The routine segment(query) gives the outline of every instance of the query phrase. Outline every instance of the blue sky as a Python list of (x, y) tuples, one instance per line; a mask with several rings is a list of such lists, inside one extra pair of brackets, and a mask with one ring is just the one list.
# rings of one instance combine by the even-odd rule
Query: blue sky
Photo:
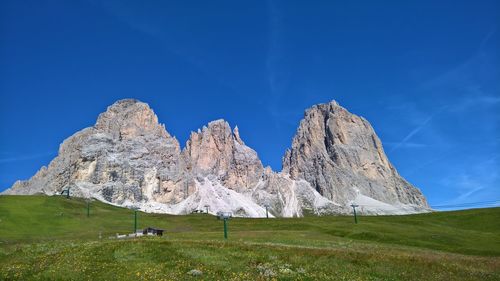
[(134, 1), (40, 1), (0, 1), (0, 190), (7, 188), (17, 179), (27, 179), (56, 155), (59, 144), (76, 131), (94, 124), (98, 114), (117, 99), (133, 97), (149, 103), (169, 132), (184, 144), (190, 132), (215, 119), (224, 118), (233, 126), (238, 124), (243, 140), (257, 151), (264, 164), (280, 171), (281, 160), (307, 107), (334, 99), (352, 112), (365, 117), (371, 122), (382, 141), (389, 158), (404, 177), (421, 189), (433, 206), (500, 200), (500, 83), (498, 51), (500, 47), (500, 1)]

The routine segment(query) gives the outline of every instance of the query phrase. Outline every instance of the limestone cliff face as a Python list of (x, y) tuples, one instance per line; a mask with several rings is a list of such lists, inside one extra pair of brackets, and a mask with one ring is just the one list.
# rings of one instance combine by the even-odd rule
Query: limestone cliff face
[(305, 117), (301, 122), (291, 147), (283, 159), (283, 172), (274, 172), (269, 167), (264, 168), (256, 152), (244, 143), (236, 126), (233, 130), (225, 120), (216, 120), (191, 135), (182, 151), (176, 138), (170, 135), (147, 104), (133, 99), (119, 100), (99, 116), (95, 125), (76, 133), (61, 144), (58, 155), (47, 167), (42, 167), (30, 180), (17, 182), (4, 194), (59, 194), (62, 190), (70, 188), (72, 196), (91, 197), (117, 205), (140, 208), (145, 211), (184, 214), (209, 208), (210, 212), (230, 211), (239, 216), (265, 217), (265, 205), (270, 211), (272, 216), (301, 216), (306, 212), (318, 214), (347, 213), (351, 211), (349, 204), (354, 201), (362, 206), (360, 212), (374, 214), (397, 214), (426, 211), (428, 207), (425, 199), (419, 191), (401, 177), (387, 159), (380, 142), (368, 121), (350, 113), (335, 102), (317, 105), (306, 111)]
[(334, 101), (329, 103), (316, 105), (306, 111), (304, 118), (301, 122), (292, 143), (292, 147), (286, 153), (283, 159), (283, 171), (290, 174), (292, 179), (303, 179), (310, 183), (320, 194), (329, 199), (343, 205), (355, 200), (359, 195), (366, 196), (379, 201), (391, 204), (409, 204), (417, 206), (427, 207), (426, 199), (418, 189), (414, 187), (401, 177), (389, 161), (385, 154), (380, 140), (367, 120), (363, 118), (350, 113)]
[(241, 192), (254, 186), (262, 176), (263, 172), (263, 166), (255, 151), (247, 146), (241, 139), (237, 126), (232, 132), (228, 123), (223, 120), (217, 120), (211, 122), (200, 131), (191, 133), (190, 137), (183, 152), (184, 158), (187, 164), (187, 168), (193, 175), (206, 177), (210, 175), (215, 177), (225, 186), (236, 191)]
[(164, 126), (159, 124), (156, 116), (147, 104), (131, 99), (116, 102), (100, 115), (95, 125), (79, 132), (67, 139), (61, 144), (58, 155), (47, 167), (43, 167), (36, 175), (29, 180), (23, 182), (19, 181), (7, 192), (13, 194), (27, 194), (38, 193), (57, 194), (69, 187), (72, 193), (78, 196), (97, 196), (107, 201), (120, 204), (128, 201), (133, 202), (153, 199), (162, 202), (178, 202), (185, 197), (182, 180), (183, 166), (180, 160), (180, 147), (178, 141), (167, 132)]
[[(196, 133), (192, 132), (183, 152), (183, 157), (189, 176), (201, 180), (203, 185), (208, 181), (213, 185), (219, 184), (246, 197), (261, 206), (268, 206), (271, 213), (277, 216), (293, 217), (303, 215), (303, 208), (318, 214), (333, 213), (339, 213), (343, 211), (338, 205), (324, 198), (311, 187), (309, 183), (303, 180), (293, 180), (286, 174), (273, 172), (270, 167), (264, 168), (256, 152), (245, 144), (239, 134), (238, 126), (232, 130), (229, 124), (223, 120), (217, 120), (211, 122)], [(243, 214), (239, 207), (234, 209), (235, 213)], [(228, 200), (239, 200), (236, 198)], [(199, 186), (198, 191), (203, 187)]]

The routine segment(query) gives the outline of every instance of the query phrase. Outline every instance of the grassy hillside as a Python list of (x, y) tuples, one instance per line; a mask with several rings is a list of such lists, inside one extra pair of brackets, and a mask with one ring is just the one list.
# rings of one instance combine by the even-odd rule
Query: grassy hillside
[[(84, 200), (41, 196), (0, 196), (0, 279), (39, 280), (54, 277), (61, 279), (109, 279), (116, 275), (122, 279), (208, 279), (259, 280), (274, 279), (291, 280), (500, 280), (500, 208), (483, 209), (404, 216), (359, 217), (359, 224), (353, 224), (353, 217), (343, 216), (313, 217), (286, 219), (234, 219), (229, 222), (229, 240), (224, 242), (222, 222), (209, 215), (201, 214), (185, 216), (175, 216), (138, 213), (138, 227), (155, 226), (168, 230), (164, 238), (141, 238), (122, 241), (107, 239), (117, 233), (132, 233), (134, 224), (133, 211), (97, 202), (91, 204), (90, 218), (86, 214), (86, 204)], [(197, 277), (187, 274), (192, 269), (202, 270), (202, 275)]]

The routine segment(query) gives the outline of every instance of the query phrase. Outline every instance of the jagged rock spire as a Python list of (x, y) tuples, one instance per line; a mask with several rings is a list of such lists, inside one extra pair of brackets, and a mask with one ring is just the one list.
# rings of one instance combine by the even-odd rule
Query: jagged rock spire
[(196, 133), (192, 132), (183, 152), (186, 160), (192, 168), (193, 174), (204, 176), (212, 175), (218, 177), (223, 184), (228, 187), (240, 191), (253, 187), (262, 175), (263, 171), (263, 167), (261, 162), (254, 150), (246, 146), (239, 136), (239, 132), (236, 126), (232, 133), (229, 123), (222, 119), (211, 122), (200, 131)]

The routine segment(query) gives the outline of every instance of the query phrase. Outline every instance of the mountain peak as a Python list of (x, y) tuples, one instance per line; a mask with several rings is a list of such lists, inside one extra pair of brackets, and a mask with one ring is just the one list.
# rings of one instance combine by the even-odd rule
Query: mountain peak
[(230, 127), (228, 122), (225, 120), (221, 118), (219, 119), (218, 119), (211, 121), (208, 123), (208, 127), (219, 126), (225, 126)]
[(144, 103), (134, 98), (124, 98), (126, 99), (122, 99), (118, 100), (109, 107), (124, 106), (129, 106), (138, 103)]
[(194, 173), (202, 176), (217, 175), (222, 178), (224, 185), (229, 188), (240, 189), (250, 187), (257, 182), (259, 177), (261, 176), (262, 164), (255, 151), (244, 144), (239, 135), (238, 127), (232, 130), (229, 123), (222, 119), (209, 122), (207, 126), (204, 126), (202, 131), (197, 133), (193, 132), (187, 142), (184, 152)]
[(100, 114), (95, 125), (76, 133), (64, 141), (57, 156), (47, 168), (42, 168), (30, 180), (17, 182), (6, 194), (33, 194), (39, 192), (52, 195), (70, 187), (73, 196), (90, 197), (122, 206), (137, 206), (147, 211), (185, 214), (209, 204), (211, 212), (230, 211), (239, 216), (265, 216), (264, 205), (270, 206), (272, 213), (279, 216), (301, 216), (304, 209), (319, 214), (343, 213), (350, 212), (349, 202), (360, 200), (376, 206), (365, 206), (364, 212), (377, 214), (423, 212), (428, 206), (420, 191), (400, 177), (385, 155), (381, 143), (368, 121), (348, 112), (335, 101), (316, 105), (309, 108), (299, 126), (291, 147), (283, 158), (283, 170), (278, 173), (264, 167), (256, 152), (242, 141), (237, 126), (232, 130), (228, 122), (222, 119), (212, 121), (197, 132), (192, 132), (185, 148), (181, 151), (178, 141), (169, 135), (148, 104), (134, 99), (126, 99), (117, 101)]
[(333, 100), (328, 103), (329, 104), (333, 106), (340, 106), (339, 103), (335, 100)]
[[(384, 151), (380, 140), (367, 120), (351, 113), (334, 101), (327, 103), (315, 105), (307, 110), (293, 140), (291, 149), (287, 151), (283, 160), (283, 169), (295, 179), (305, 179), (310, 182), (317, 191), (327, 198), (343, 204), (346, 204), (360, 193), (380, 201), (394, 203), (398, 202), (423, 206), (427, 206), (425, 199), (419, 191), (400, 176), (390, 163)], [(338, 186), (342, 186), (342, 190), (339, 190)]]
[(239, 130), (238, 126), (235, 126), (233, 130), (233, 134), (236, 141), (240, 144), (244, 145), (244, 143), (240, 136), (239, 131)]
[(170, 137), (164, 126), (158, 123), (158, 119), (154, 111), (150, 108), (148, 104), (134, 99), (124, 99), (116, 102), (108, 107), (106, 111), (100, 114), (96, 123), (94, 126), (97, 130), (111, 134), (114, 138), (125, 139), (130, 139), (138, 136), (150, 134), (166, 136)]

